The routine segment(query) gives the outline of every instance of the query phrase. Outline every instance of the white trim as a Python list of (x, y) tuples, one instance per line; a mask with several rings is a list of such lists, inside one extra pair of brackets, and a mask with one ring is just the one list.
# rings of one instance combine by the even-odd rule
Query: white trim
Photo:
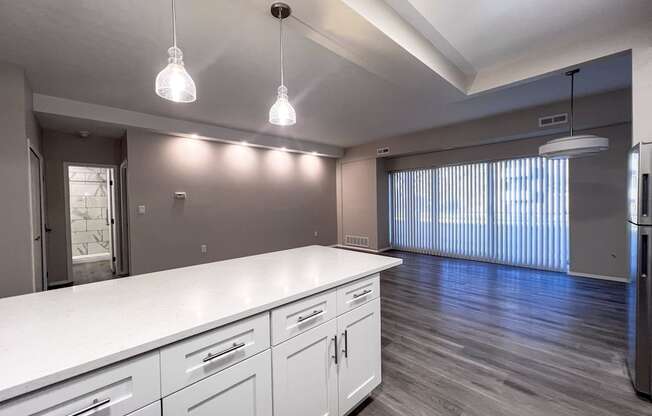
[(44, 173), (44, 160), (42, 154), (32, 144), (31, 138), (26, 138), (27, 148), (27, 170), (30, 218), (30, 234), (29, 238), (30, 244), (30, 251), (32, 262), (32, 292), (36, 292), (36, 286), (34, 263), (34, 247), (33, 242), (34, 234), (34, 225), (32, 221), (34, 208), (32, 204), (31, 152), (35, 155), (39, 162), (39, 190), (41, 230), (40, 229), (41, 267), (41, 291), (47, 290), (47, 270), (46, 227), (44, 181), (43, 177)]
[(336, 244), (329, 246), (331, 247), (348, 249), (365, 252), (370, 253), (381, 253), (392, 249), (391, 247), (387, 247), (379, 250), (364, 248), (355, 246), (351, 246), (343, 244)]
[[(69, 166), (90, 167), (96, 167), (108, 169), (113, 169), (114, 173), (119, 169), (119, 165), (107, 164), (102, 164), (78, 162), (71, 162), (63, 161), (64, 189), (64, 204), (66, 224), (66, 251), (67, 258), (66, 262), (67, 266), (66, 280), (70, 281), (74, 281), (73, 268), (72, 243), (70, 202), (69, 175)], [(106, 192), (112, 192), (108, 187)], [(116, 221), (120, 221), (122, 220), (116, 217)], [(112, 240), (110, 244), (115, 244)]]
[(107, 252), (103, 253), (99, 253), (84, 255), (74, 256), (72, 260), (72, 264), (78, 264), (95, 262), (102, 261), (111, 261), (111, 253)]
[(627, 283), (629, 279), (624, 277), (612, 276), (601, 275), (569, 271), (566, 273), (570, 276), (590, 278), (602, 280), (612, 281), (624, 283)]

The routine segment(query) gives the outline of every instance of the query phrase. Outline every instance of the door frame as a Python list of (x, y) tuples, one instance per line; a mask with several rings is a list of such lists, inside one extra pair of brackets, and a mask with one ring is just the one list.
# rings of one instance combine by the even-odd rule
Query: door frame
[[(66, 253), (67, 277), (68, 281), (73, 282), (73, 276), (71, 225), (69, 183), (69, 166), (93, 167), (109, 169), (113, 169), (114, 175), (118, 172), (119, 166), (114, 164), (104, 164), (81, 162), (75, 162), (63, 161), (64, 199), (66, 226)], [(115, 220), (115, 228), (119, 229), (122, 218), (114, 212)], [(114, 241), (111, 241), (113, 255), (117, 255), (116, 246), (117, 237)], [(114, 198), (120, 193), (116, 186), (116, 181), (114, 180)]]
[(34, 209), (31, 197), (32, 193), (31, 152), (39, 159), (39, 191), (41, 228), (40, 233), (41, 237), (40, 241), (41, 255), (41, 272), (42, 290), (46, 292), (48, 283), (47, 268), (46, 222), (45, 209), (44, 176), (44, 158), (40, 152), (32, 143), (31, 139), (26, 138), (27, 148), (28, 187), (29, 197), (30, 221), (30, 252), (32, 260), (32, 291), (36, 293), (37, 283), (35, 277), (34, 261), (35, 253), (33, 247), (32, 241), (34, 234), (34, 225), (32, 221)]

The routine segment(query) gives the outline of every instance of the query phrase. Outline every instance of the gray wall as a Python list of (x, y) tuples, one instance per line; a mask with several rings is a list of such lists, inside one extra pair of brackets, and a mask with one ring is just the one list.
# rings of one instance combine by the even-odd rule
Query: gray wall
[[(340, 238), (352, 231), (372, 239), (372, 250), (385, 248), (381, 237), (387, 233), (388, 216), (387, 203), (387, 186), (383, 182), (387, 171), (437, 166), (468, 162), (514, 158), (537, 155), (539, 146), (548, 140), (560, 136), (555, 129), (538, 129), (537, 120), (540, 116), (567, 111), (565, 102), (543, 106), (389, 139), (349, 149), (341, 163), (341, 190), (338, 194)], [(613, 139), (610, 151), (592, 158), (570, 161), (570, 271), (577, 273), (624, 278), (627, 274), (627, 244), (624, 223), (626, 216), (626, 192), (627, 152), (631, 142), (631, 95), (629, 91), (616, 91), (580, 99), (578, 104), (577, 123), (581, 132), (602, 134)], [(375, 148), (388, 145), (394, 157), (376, 158)], [(348, 195), (365, 195), (366, 199), (356, 198)], [(365, 218), (373, 218), (374, 221), (356, 222)], [(370, 175), (375, 167), (378, 175)]]
[[(627, 239), (625, 223), (627, 215), (627, 159), (631, 141), (631, 126), (628, 122), (611, 126), (581, 131), (581, 134), (595, 134), (610, 138), (610, 150), (589, 158), (569, 160), (569, 202), (570, 272), (621, 278), (626, 278), (628, 274)], [(387, 171), (442, 166), (459, 163), (467, 163), (525, 157), (538, 155), (538, 148), (553, 136), (544, 137), (416, 155), (386, 160)]]
[(67, 261), (67, 250), (65, 198), (64, 167), (64, 162), (119, 165), (122, 160), (122, 140), (92, 136), (88, 138), (83, 138), (69, 134), (45, 130), (43, 134), (43, 155), (45, 159), (45, 184), (47, 191), (46, 202), (47, 224), (52, 230), (48, 235), (47, 249), (48, 261), (47, 265), (49, 282), (53, 282), (68, 279)]
[[(317, 157), (229, 144), (167, 136), (134, 129), (127, 132), (129, 221), (131, 265), (132, 274), (136, 274), (312, 244), (335, 244), (337, 237), (335, 159)], [(188, 196), (187, 200), (174, 200), (174, 191), (186, 191)], [(138, 205), (146, 205), (146, 215), (137, 215)], [(208, 251), (203, 255), (199, 247), (206, 243)]]
[(40, 132), (33, 118), (31, 103), (31, 90), (25, 77), (23, 70), (13, 65), (0, 63), (0, 89), (2, 96), (0, 103), (0, 179), (0, 193), (3, 197), (0, 206), (0, 236), (0, 297), (23, 294), (33, 291), (28, 175), (28, 161), (27, 138), (29, 138), (36, 148), (40, 148)]

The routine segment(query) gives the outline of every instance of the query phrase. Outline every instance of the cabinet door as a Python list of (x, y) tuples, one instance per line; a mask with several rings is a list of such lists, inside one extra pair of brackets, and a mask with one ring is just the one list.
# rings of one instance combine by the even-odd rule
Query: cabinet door
[(271, 353), (267, 350), (257, 355), (181, 390), (163, 399), (163, 416), (182, 416), (186, 415), (201, 416), (227, 415), (232, 416), (272, 416)]
[(337, 348), (336, 342), (337, 326), (336, 320), (331, 320), (272, 348), (273, 374), (274, 414), (281, 416), (337, 416), (338, 411), (337, 384), (337, 367), (335, 355)]
[(381, 334), (380, 299), (376, 299), (343, 315), (338, 318), (338, 331), (340, 335), (339, 400), (339, 414), (343, 416), (373, 391), (381, 382)]
[[(129, 414), (128, 416), (161, 416), (161, 401), (157, 401), (141, 409)], [(88, 415), (92, 416), (92, 413)]]

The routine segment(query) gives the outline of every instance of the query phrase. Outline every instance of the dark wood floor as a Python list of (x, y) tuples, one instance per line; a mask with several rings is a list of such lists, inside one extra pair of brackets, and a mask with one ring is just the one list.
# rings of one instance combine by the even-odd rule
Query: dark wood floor
[(561, 416), (652, 415), (652, 404), (637, 398), (629, 384), (624, 364), (626, 323), (625, 318), (625, 284), (571, 277), (561, 274), (391, 251), (389, 255), (404, 258), (404, 265), (384, 273), (381, 278), (383, 354), (383, 384), (355, 414), (359, 416), (412, 415), (524, 416), (557, 415)]

